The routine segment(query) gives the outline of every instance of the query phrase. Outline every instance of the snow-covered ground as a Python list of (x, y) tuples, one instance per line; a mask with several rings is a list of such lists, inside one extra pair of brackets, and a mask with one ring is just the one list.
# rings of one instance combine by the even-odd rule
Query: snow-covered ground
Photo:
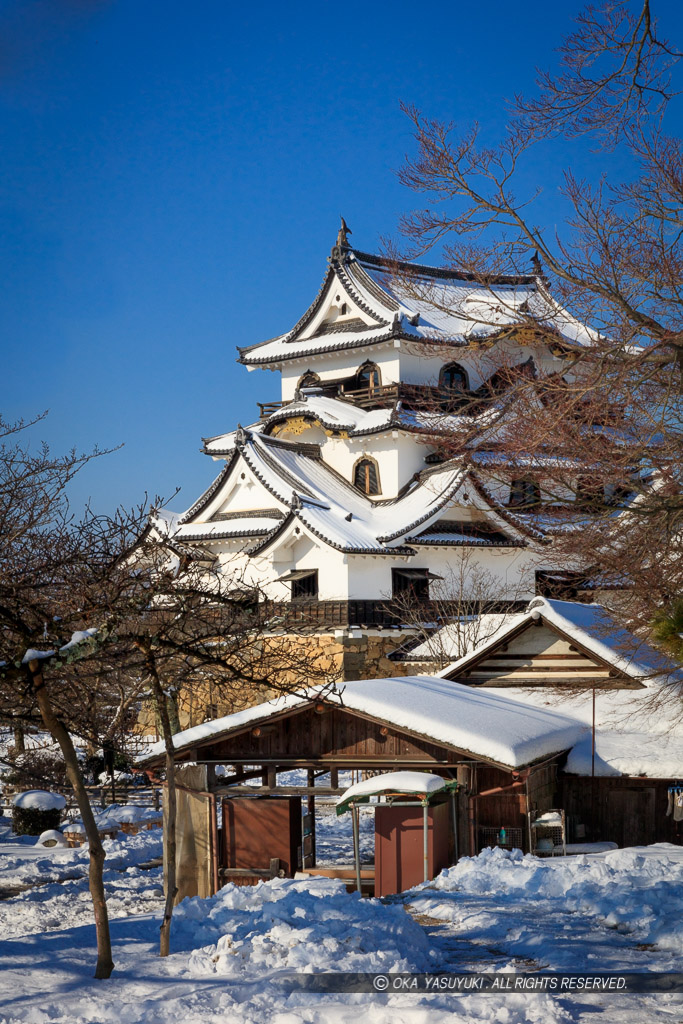
[[(598, 1019), (621, 1024), (683, 1021), (683, 998), (677, 995), (500, 993), (286, 993), (279, 983), (290, 972), (351, 971), (517, 971), (559, 970), (683, 972), (683, 848), (665, 845), (562, 859), (541, 860), (498, 849), (462, 861), (428, 885), (386, 900), (362, 900), (334, 879), (278, 880), (252, 887), (225, 886), (212, 900), (185, 900), (174, 913), (171, 956), (161, 961), (156, 954), (162, 901), (160, 870), (136, 867), (160, 852), (159, 830), (107, 843), (106, 882), (116, 969), (110, 981), (93, 981), (95, 942), (87, 883), (86, 851), (42, 850), (8, 839), (0, 849), (0, 889), (31, 877), (64, 878), (0, 901), (0, 1024), (226, 1024), (357, 1024), (361, 1015), (368, 1024), (484, 1024), (591, 1024)], [(318, 848), (325, 860), (347, 860), (352, 846), (348, 816), (336, 818), (331, 804), (318, 819)], [(371, 810), (364, 817), (365, 859), (372, 859)]]

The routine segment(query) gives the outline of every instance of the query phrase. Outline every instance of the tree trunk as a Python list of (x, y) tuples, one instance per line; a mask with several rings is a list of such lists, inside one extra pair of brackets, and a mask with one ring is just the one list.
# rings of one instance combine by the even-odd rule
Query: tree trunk
[(166, 696), (166, 705), (168, 713), (169, 723), (172, 735), (178, 734), (181, 730), (178, 701), (178, 692), (174, 690)]
[(45, 727), (60, 746), (65, 762), (67, 774), (75, 795), (89, 842), (89, 888), (93, 904), (97, 941), (98, 957), (94, 976), (98, 979), (108, 979), (114, 968), (112, 956), (108, 916), (103, 880), (103, 867), (105, 854), (80, 769), (76, 752), (69, 732), (53, 711), (45, 685), (40, 659), (28, 662), (32, 685)]
[(22, 725), (16, 724), (13, 729), (14, 741), (14, 748), (15, 756), (21, 754), (25, 753), (25, 734)]
[(166, 863), (166, 897), (163, 920), (160, 929), (160, 957), (168, 956), (170, 951), (170, 931), (174, 902), (177, 894), (176, 875), (176, 822), (177, 808), (175, 778), (175, 767), (172, 723), (169, 714), (169, 702), (160, 681), (153, 652), (147, 649), (147, 666), (166, 752), (167, 815), (164, 831), (164, 843)]

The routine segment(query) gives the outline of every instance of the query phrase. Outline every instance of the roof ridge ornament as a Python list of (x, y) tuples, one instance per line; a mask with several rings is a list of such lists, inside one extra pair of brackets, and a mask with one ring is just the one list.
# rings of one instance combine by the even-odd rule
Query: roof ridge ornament
[(300, 510), (302, 507), (302, 503), (301, 499), (299, 495), (296, 491), (293, 491), (290, 506), (293, 511)]
[(237, 447), (243, 447), (247, 442), (248, 438), (247, 431), (238, 422), (237, 428), (235, 432), (235, 442)]
[(332, 248), (331, 253), (331, 260), (338, 260), (342, 258), (344, 250), (351, 249), (347, 237), (353, 233), (346, 223), (344, 217), (340, 215), (340, 226), (335, 244)]

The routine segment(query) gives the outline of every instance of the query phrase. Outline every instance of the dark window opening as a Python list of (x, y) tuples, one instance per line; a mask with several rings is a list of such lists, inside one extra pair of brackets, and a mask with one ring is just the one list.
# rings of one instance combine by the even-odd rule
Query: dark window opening
[(540, 488), (536, 481), (525, 479), (512, 480), (510, 492), (509, 505), (513, 507), (522, 508), (532, 508), (540, 504)]
[(381, 385), (381, 377), (379, 369), (374, 363), (367, 363), (360, 367), (356, 375), (355, 383), (356, 389), (361, 390), (367, 389), (371, 391)]
[(429, 587), (430, 580), (438, 580), (443, 578), (432, 573), (427, 569), (392, 569), (392, 597), (410, 601), (419, 605), (430, 601)]
[(468, 390), (469, 386), (468, 376), (466, 371), (459, 363), (449, 363), (441, 369), (439, 382), (441, 387), (451, 392), (464, 392)]
[(317, 598), (318, 594), (318, 573), (317, 570), (300, 576), (291, 582), (291, 600), (308, 600)]
[(380, 493), (377, 465), (372, 459), (364, 458), (357, 463), (354, 469), (353, 483), (355, 487), (367, 495), (376, 495)]
[(341, 315), (346, 315), (348, 310), (347, 303), (343, 302), (341, 306)]
[(310, 371), (304, 374), (300, 379), (297, 386), (298, 389), (317, 386), (320, 382), (320, 379), (317, 373)]

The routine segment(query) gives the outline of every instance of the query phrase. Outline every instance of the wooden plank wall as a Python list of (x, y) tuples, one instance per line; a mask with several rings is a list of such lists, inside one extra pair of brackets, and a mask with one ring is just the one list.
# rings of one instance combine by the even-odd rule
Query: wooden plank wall
[(599, 683), (603, 689), (606, 684), (631, 687), (638, 686), (622, 678), (614, 678), (608, 669), (587, 656), (545, 624), (530, 624), (523, 632), (513, 637), (503, 646), (497, 648), (485, 659), (472, 668), (463, 679), (468, 683), (487, 686), (590, 685), (594, 682)]
[(559, 779), (562, 803), (568, 815), (575, 815), (586, 827), (593, 841), (607, 840), (615, 842), (620, 846), (646, 845), (658, 842), (668, 842), (683, 846), (683, 822), (674, 822), (672, 816), (666, 817), (668, 787), (673, 784), (671, 780), (620, 777), (595, 779), (595, 824), (591, 835), (592, 779), (566, 776)]
[(421, 739), (408, 737), (399, 730), (386, 728), (386, 736), (382, 734), (382, 726), (343, 709), (333, 708), (319, 714), (310, 708), (299, 713), (263, 724), (260, 735), (255, 736), (251, 730), (242, 734), (211, 745), (202, 745), (202, 755), (210, 759), (248, 759), (257, 765), (261, 760), (292, 759), (318, 759), (333, 756), (338, 758), (404, 760), (454, 760), (458, 759), (445, 748)]

